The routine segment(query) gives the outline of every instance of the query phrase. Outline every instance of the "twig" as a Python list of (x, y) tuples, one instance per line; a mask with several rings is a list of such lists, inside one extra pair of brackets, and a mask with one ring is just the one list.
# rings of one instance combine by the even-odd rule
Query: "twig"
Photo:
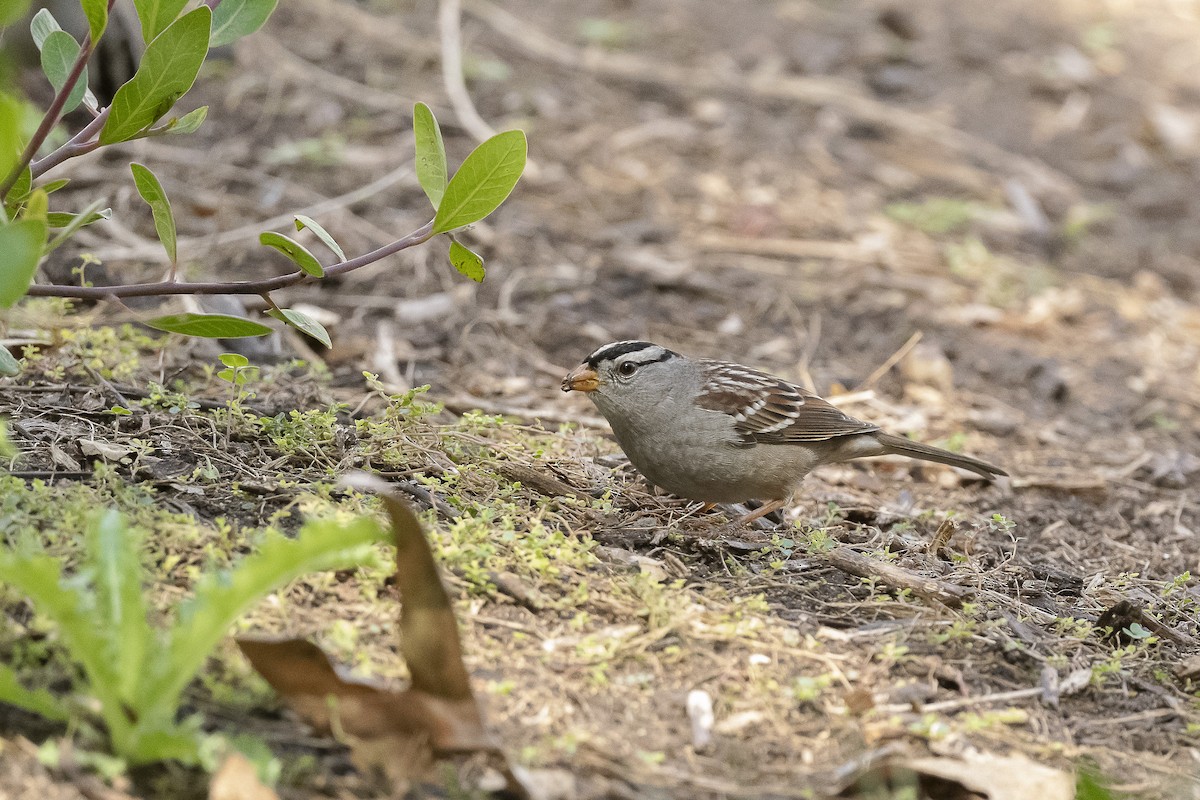
[[(255, 281), (211, 282), (177, 282), (161, 281), (150, 283), (94, 287), (86, 287), (55, 285), (35, 285), (30, 287), (28, 294), (34, 296), (69, 297), (89, 299), (196, 294), (261, 294), (299, 284), (319, 280), (298, 270), (287, 274)], [(325, 278), (344, 274), (426, 241), (432, 237), (433, 220), (406, 236), (362, 256), (325, 268)]]
[(890, 563), (870, 558), (847, 547), (842, 546), (822, 555), (820, 559), (845, 572), (864, 578), (877, 578), (893, 588), (910, 590), (919, 597), (951, 607), (958, 607), (975, 596), (972, 590), (932, 578), (927, 577)]
[(477, 140), (481, 142), (494, 136), (496, 132), (477, 112), (465, 84), (462, 61), (461, 24), (461, 0), (439, 0), (439, 23), (443, 79), (449, 100), (462, 127)]
[(711, 233), (700, 236), (695, 243), (699, 250), (712, 252), (739, 253), (762, 256), (772, 256), (802, 259), (825, 259), (858, 262), (874, 264), (880, 262), (880, 254), (865, 249), (855, 242), (820, 240), (745, 237)]
[(466, 395), (456, 395), (443, 400), (444, 407), (456, 413), (461, 413), (465, 411), (478, 410), (487, 413), (555, 423), (572, 423), (595, 429), (606, 430), (609, 426), (605, 420), (595, 416), (574, 414), (570, 412), (551, 408), (534, 408), (517, 406)]
[(903, 345), (873, 371), (855, 390), (863, 390), (869, 389), (910, 352), (919, 342), (923, 336), (923, 331), (916, 331)]

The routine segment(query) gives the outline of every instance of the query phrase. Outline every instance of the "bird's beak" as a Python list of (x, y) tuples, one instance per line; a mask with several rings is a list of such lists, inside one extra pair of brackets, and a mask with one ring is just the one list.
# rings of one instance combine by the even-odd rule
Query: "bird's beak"
[(561, 386), (562, 391), (567, 392), (572, 391), (591, 392), (597, 390), (599, 386), (598, 374), (586, 364), (581, 364), (564, 377)]

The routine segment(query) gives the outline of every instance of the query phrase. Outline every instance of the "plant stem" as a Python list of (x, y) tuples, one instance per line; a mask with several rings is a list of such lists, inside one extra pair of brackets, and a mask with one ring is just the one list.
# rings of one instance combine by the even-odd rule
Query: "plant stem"
[[(180, 295), (242, 294), (262, 294), (299, 284), (320, 280), (300, 271), (255, 281), (215, 282), (183, 282), (159, 281), (151, 283), (80, 287), (67, 285), (41, 284), (30, 286), (28, 296), (68, 297), (80, 299), (94, 299)], [(412, 233), (368, 253), (326, 268), (325, 278), (347, 273), (424, 242), (432, 238), (433, 221), (431, 220)]]

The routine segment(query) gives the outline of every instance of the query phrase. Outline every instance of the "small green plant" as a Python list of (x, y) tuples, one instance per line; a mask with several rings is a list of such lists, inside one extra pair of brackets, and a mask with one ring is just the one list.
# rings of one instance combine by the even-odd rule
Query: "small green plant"
[(886, 206), (885, 213), (891, 218), (929, 234), (947, 234), (961, 230), (968, 226), (977, 214), (975, 205), (967, 201), (950, 198), (931, 198), (921, 203), (896, 202)]
[(209, 573), (200, 578), (192, 597), (180, 605), (167, 625), (158, 628), (150, 620), (143, 593), (144, 573), (139, 557), (138, 538), (116, 511), (101, 512), (86, 533), (83, 561), (74, 575), (63, 575), (59, 559), (34, 546), (0, 549), (0, 582), (27, 596), (36, 612), (53, 622), (68, 656), (81, 667), (76, 694), (89, 699), (85, 703), (64, 701), (43, 690), (24, 689), (12, 667), (0, 664), (0, 700), (56, 720), (87, 718), (93, 706), (106, 729), (113, 753), (129, 765), (171, 759), (192, 764), (201, 760), (206, 739), (196, 718), (179, 720), (180, 697), (233, 622), (262, 597), (308, 572), (349, 568), (368, 560), (370, 546), (388, 540), (388, 533), (370, 518), (347, 521), (312, 521), (303, 526), (294, 540), (273, 534), (231, 569)]
[[(51, 195), (68, 184), (68, 179), (42, 180), (44, 175), (70, 159), (132, 140), (193, 133), (206, 121), (207, 106), (167, 118), (179, 100), (190, 90), (210, 50), (257, 31), (275, 9), (278, 0), (229, 0), (219, 3), (134, 3), (146, 49), (134, 74), (103, 108), (87, 86), (87, 65), (107, 28), (112, 0), (81, 0), (88, 29), (80, 41), (63, 29), (47, 8), (39, 9), (30, 22), (30, 34), (41, 55), (41, 66), (56, 94), (42, 113), (0, 86), (0, 310), (9, 309), (26, 295), (103, 299), (113, 297), (212, 294), (259, 295), (269, 304), (266, 314), (330, 347), (328, 331), (315, 319), (299, 310), (278, 307), (271, 293), (296, 284), (349, 273), (444, 233), (449, 239), (449, 260), (456, 270), (477, 283), (485, 278), (484, 260), (455, 238), (454, 232), (487, 217), (506, 200), (523, 173), (527, 157), (527, 140), (522, 130), (503, 131), (480, 144), (451, 175), (440, 130), (430, 108), (419, 102), (413, 110), (417, 177), (434, 208), (434, 218), (408, 234), (369, 253), (349, 259), (332, 235), (310, 216), (294, 215), (295, 231), (308, 230), (334, 257), (327, 265), (299, 241), (276, 231), (262, 231), (258, 241), (290, 261), (294, 271), (259, 280), (212, 282), (178, 280), (178, 237), (171, 203), (158, 177), (146, 165), (130, 163), (134, 187), (149, 208), (170, 269), (159, 282), (92, 287), (80, 270), (78, 285), (32, 283), (41, 261), (84, 226), (103, 223), (112, 213), (99, 198), (77, 212), (51, 211)], [(224, 314), (178, 313), (143, 320), (151, 328), (186, 336), (224, 339), (268, 335), (272, 329), (259, 321)], [(303, 143), (284, 159), (328, 157), (339, 137), (333, 133), (315, 145)], [(93, 119), (74, 135), (58, 135), (56, 128), (65, 114), (80, 107)], [(17, 0), (0, 13), (0, 27), (18, 20), (29, 6), (27, 0)], [(0, 345), (0, 375), (15, 375), (21, 364)], [(40, 116), (35, 127), (22, 122)]]

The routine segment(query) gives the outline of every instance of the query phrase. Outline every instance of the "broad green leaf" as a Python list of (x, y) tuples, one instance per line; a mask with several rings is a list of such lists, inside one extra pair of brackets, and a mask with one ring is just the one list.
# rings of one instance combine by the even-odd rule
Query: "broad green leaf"
[(63, 704), (52, 694), (45, 689), (31, 690), (21, 686), (17, 680), (16, 673), (6, 664), (0, 663), (0, 701), (37, 714), (47, 719), (66, 722), (70, 715)]
[(332, 348), (330, 337), (324, 326), (308, 315), (291, 309), (271, 309), (266, 312), (271, 316), (282, 321), (308, 335), (320, 342), (327, 348)]
[(143, 660), (155, 649), (155, 636), (147, 621), (137, 537), (127, 528), (117, 511), (109, 509), (92, 522), (86, 537), (89, 566), (96, 598), (98, 618), (102, 621), (106, 648), (105, 655), (120, 677), (121, 698), (131, 707), (138, 706), (137, 686), (144, 676)]
[(99, 41), (107, 26), (108, 20), (108, 0), (81, 0), (83, 9), (88, 20), (90, 39), (93, 44)]
[[(46, 36), (41, 52), (41, 65), (44, 73), (57, 93), (61, 91), (80, 53), (80, 46), (70, 34), (60, 30), (51, 32)], [(87, 68), (76, 82), (63, 108), (64, 114), (73, 110), (82, 102), (87, 86)]]
[(475, 223), (490, 214), (508, 197), (523, 172), (527, 156), (527, 144), (525, 134), (519, 130), (501, 132), (480, 144), (465, 160), (448, 184), (436, 214), (432, 233), (442, 233)]
[(322, 277), (324, 273), (324, 268), (312, 253), (303, 246), (291, 238), (275, 232), (268, 231), (260, 234), (259, 239), (261, 244), (275, 249), (282, 253), (297, 265), (303, 272), (314, 277)]
[(227, 367), (236, 368), (241, 368), (249, 366), (250, 362), (245, 355), (237, 353), (225, 353), (218, 356), (221, 363)]
[[(66, 215), (72, 217), (50, 241), (44, 249), (44, 253), (50, 253), (73, 235), (79, 228), (96, 221), (109, 219), (111, 215), (111, 209), (101, 207), (105, 201), (101, 198), (94, 201), (78, 214)], [(57, 214), (52, 213), (47, 216), (49, 222), (53, 227)]]
[(0, 345), (0, 376), (14, 376), (20, 372), (20, 363), (5, 346)]
[(190, 89), (208, 51), (211, 11), (202, 4), (170, 25), (148, 45), (135, 75), (118, 90), (110, 106), (110, 115), (100, 134), (100, 144), (111, 144), (132, 139), (168, 112), (177, 100)]
[(57, 179), (46, 183), (39, 187), (44, 190), (47, 194), (51, 194), (56, 191), (64, 187), (70, 183), (70, 179), (64, 179)]
[(223, 46), (258, 30), (265, 22), (276, 7), (277, 0), (222, 0), (213, 13), (211, 47)]
[(299, 576), (316, 571), (352, 568), (372, 559), (371, 545), (394, 540), (393, 535), (372, 519), (363, 517), (349, 521), (323, 520), (306, 522), (294, 540), (278, 535), (268, 535), (255, 553), (243, 559), (229, 571), (205, 574), (198, 583), (194, 596), (180, 607), (167, 654), (172, 668), (150, 691), (154, 703), (165, 706), (172, 705), (234, 621), (267, 594), (283, 587)]
[(11, 308), (27, 291), (42, 255), (42, 249), (46, 239), (47, 226), (44, 220), (25, 219), (0, 227), (0, 308)]
[(448, 171), (445, 148), (440, 128), (433, 113), (426, 104), (419, 102), (414, 105), (413, 122), (415, 141), (415, 167), (418, 181), (435, 209), (439, 207), (447, 187)]
[(202, 125), (206, 118), (209, 106), (202, 106), (178, 118), (173, 118), (160, 129), (163, 134), (188, 134), (194, 132)]
[(28, 219), (39, 220), (43, 222), (47, 222), (48, 210), (48, 196), (46, 192), (40, 188), (30, 193), (25, 200), (25, 205), (22, 214), (22, 219)]
[(303, 215), (295, 215), (295, 224), (297, 232), (307, 227), (329, 248), (338, 256), (339, 261), (345, 261), (346, 259), (344, 252), (340, 246), (334, 239), (319, 223), (307, 216)]
[(27, 197), (32, 189), (32, 171), (27, 165), (21, 172), (10, 193), (9, 202), (11, 203), (20, 201)]
[(22, 18), (27, 11), (30, 4), (29, 0), (0, 0), (0, 27), (8, 26)]
[(34, 42), (39, 51), (43, 48), (44, 42), (48, 35), (53, 32), (63, 30), (48, 8), (43, 8), (36, 13), (30, 23), (30, 31)]
[(449, 251), (449, 258), (453, 266), (463, 275), (478, 283), (483, 281), (485, 276), (484, 262), (480, 256), (456, 241), (452, 240)]
[(168, 332), (203, 338), (242, 338), (268, 335), (273, 331), (269, 327), (247, 319), (228, 315), (214, 314), (181, 313), (157, 318), (145, 322), (149, 327)]
[(47, 221), (50, 228), (58, 229), (66, 227), (78, 221), (78, 227), (82, 227), (98, 221), (111, 219), (111, 208), (84, 214), (77, 214), (69, 212), (48, 212)]
[(143, 39), (147, 44), (151, 41), (177, 18), (188, 0), (133, 0), (140, 21)]
[(135, 162), (130, 164), (132, 173), (138, 193), (151, 208), (157, 234), (171, 262), (177, 262), (176, 246), (176, 227), (169, 200), (156, 176), (145, 166)]

